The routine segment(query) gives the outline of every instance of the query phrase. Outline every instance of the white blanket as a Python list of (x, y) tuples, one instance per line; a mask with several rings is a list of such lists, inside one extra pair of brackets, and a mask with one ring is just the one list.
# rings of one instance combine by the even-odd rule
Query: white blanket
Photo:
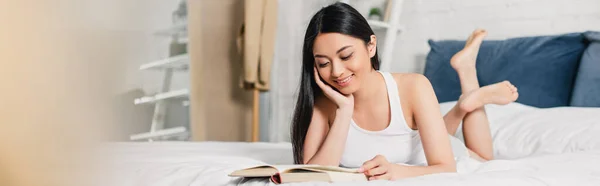
[[(471, 173), (466, 174), (452, 173), (436, 174), (394, 181), (381, 181), (342, 183), (313, 182), (289, 184), (293, 185), (460, 185), (600, 185), (600, 132), (600, 109), (578, 108), (565, 108), (539, 109), (517, 104), (511, 104), (507, 106), (490, 106), (486, 108), (491, 124), (496, 157), (500, 159), (487, 162), (480, 165)], [(107, 185), (233, 185), (273, 185), (264, 179), (246, 180), (228, 177), (227, 174), (234, 170), (263, 163), (278, 164), (292, 164), (291, 144), (287, 143), (274, 143), (192, 142), (161, 142), (159, 143), (123, 143), (109, 144), (107, 150), (113, 157), (112, 174), (108, 178)], [(447, 112), (454, 103), (445, 103), (441, 105), (442, 112)]]

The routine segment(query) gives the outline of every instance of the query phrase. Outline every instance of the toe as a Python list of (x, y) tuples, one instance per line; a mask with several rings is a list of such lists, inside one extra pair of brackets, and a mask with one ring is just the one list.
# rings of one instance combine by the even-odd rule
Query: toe
[(480, 33), (485, 35), (486, 33), (487, 35), (487, 30), (484, 29), (480, 29)]
[(488, 32), (484, 29), (476, 29), (473, 33), (473, 35), (480, 36), (485, 36), (487, 33)]

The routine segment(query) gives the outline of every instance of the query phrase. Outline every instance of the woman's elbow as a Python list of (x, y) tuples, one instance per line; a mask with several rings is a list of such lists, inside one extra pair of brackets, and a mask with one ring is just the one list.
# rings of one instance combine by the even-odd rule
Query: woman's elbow
[(450, 163), (448, 164), (442, 164), (442, 171), (445, 172), (457, 172), (456, 164), (454, 163)]

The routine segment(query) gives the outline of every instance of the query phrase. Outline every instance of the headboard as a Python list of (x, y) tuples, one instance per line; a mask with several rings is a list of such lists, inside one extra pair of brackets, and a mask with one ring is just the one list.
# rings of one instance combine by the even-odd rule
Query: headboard
[[(600, 41), (592, 39), (599, 32), (587, 32), (548, 36), (522, 37), (503, 40), (487, 40), (482, 43), (476, 65), (480, 87), (505, 80), (509, 81), (519, 88), (519, 97), (517, 102), (524, 104), (541, 108), (563, 106), (600, 106), (600, 62), (597, 57), (598, 51), (586, 51), (591, 43)], [(424, 74), (431, 82), (439, 102), (456, 101), (461, 94), (458, 76), (449, 63), (451, 57), (464, 47), (465, 41), (449, 40), (436, 41), (428, 40), (431, 50), (427, 56)], [(584, 63), (581, 57), (584, 53), (592, 53)], [(583, 99), (584, 104), (571, 102), (574, 96), (579, 103)], [(585, 65), (586, 69), (579, 69), (581, 60)], [(581, 91), (572, 91), (575, 89), (581, 89)], [(592, 103), (586, 103), (592, 98)], [(600, 48), (597, 44), (595, 48)]]

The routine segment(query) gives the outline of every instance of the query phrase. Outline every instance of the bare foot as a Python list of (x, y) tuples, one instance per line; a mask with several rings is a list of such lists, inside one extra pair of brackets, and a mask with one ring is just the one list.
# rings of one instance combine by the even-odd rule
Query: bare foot
[(495, 104), (504, 105), (515, 101), (518, 97), (518, 93), (517, 88), (508, 81), (504, 81), (494, 84), (485, 86), (470, 92), (460, 97), (458, 102), (459, 106), (462, 110), (466, 112), (470, 112), (487, 104)]
[(482, 29), (476, 29), (470, 36), (467, 40), (464, 48), (453, 56), (450, 61), (452, 67), (458, 72), (464, 69), (472, 68), (473, 69), (475, 68), (475, 64), (479, 49), (484, 37), (487, 36), (487, 31)]

